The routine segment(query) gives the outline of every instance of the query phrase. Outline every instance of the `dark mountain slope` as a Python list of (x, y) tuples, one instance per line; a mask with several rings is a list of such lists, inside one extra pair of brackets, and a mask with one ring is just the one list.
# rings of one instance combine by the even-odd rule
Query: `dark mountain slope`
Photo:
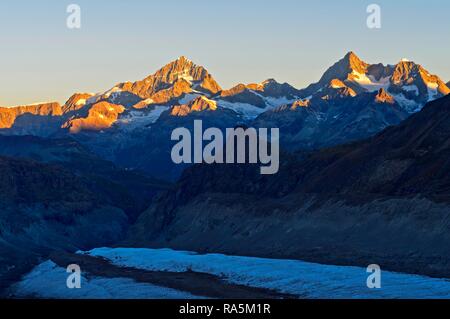
[(327, 99), (330, 94), (336, 93), (340, 91), (330, 87), (328, 91), (322, 91), (327, 95), (320, 98), (314, 98), (307, 102), (303, 102), (299, 107), (299, 102), (263, 113), (251, 124), (257, 127), (280, 127), (280, 141), (282, 146), (290, 150), (310, 150), (333, 146), (370, 137), (389, 126), (398, 124), (409, 116), (382, 88), (379, 92), (369, 93), (362, 93), (356, 97), (350, 96), (343, 96), (339, 98)]
[(450, 230), (450, 115), (450, 95), (429, 104), (420, 112), (396, 127), (389, 128), (371, 139), (361, 142), (294, 156), (281, 155), (281, 170), (276, 176), (262, 176), (258, 174), (258, 167), (221, 165), (209, 166), (199, 165), (187, 170), (174, 191), (168, 192), (140, 218), (130, 234), (130, 244), (145, 245), (271, 257), (296, 258), (325, 263), (361, 265), (378, 264), (385, 269), (450, 277)]
[(76, 175), (61, 167), (24, 160), (0, 157), (0, 252), (0, 290), (4, 284), (30, 266), (39, 256), (58, 249), (74, 250), (111, 244), (122, 238), (129, 221), (123, 210), (114, 206), (111, 200), (102, 195), (103, 191), (94, 188), (88, 179)]
[[(430, 103), (420, 112), (416, 114), (398, 126), (387, 129), (370, 140), (351, 146), (344, 147), (345, 151), (330, 165), (329, 160), (339, 148), (322, 151), (308, 160), (305, 170), (310, 172), (302, 177), (304, 182), (298, 186), (304, 192), (371, 193), (398, 196), (416, 195), (418, 194), (450, 200), (450, 174), (448, 174), (450, 167), (450, 96), (443, 98)], [(325, 167), (319, 164), (325, 160)]]
[(100, 159), (72, 138), (48, 139), (31, 136), (0, 136), (0, 283), (0, 291), (36, 262), (49, 253), (60, 250), (72, 251), (114, 244), (121, 240), (130, 224), (134, 222), (139, 214), (149, 206), (154, 198), (160, 191), (170, 189), (170, 185), (145, 175), (137, 171), (120, 169), (110, 162)]
[(75, 140), (69, 137), (58, 139), (47, 139), (31, 136), (0, 136), (0, 155), (17, 158), (30, 159), (38, 162), (58, 165), (88, 180), (91, 187), (103, 196), (110, 199), (115, 206), (122, 208), (133, 222), (137, 215), (149, 206), (153, 198), (159, 191), (168, 189), (170, 186), (168, 183), (149, 177), (139, 171), (122, 169), (110, 162), (102, 159), (89, 151), (83, 146)]
[[(182, 171), (188, 165), (175, 165), (171, 158), (171, 153), (172, 147), (178, 142), (170, 140), (172, 133), (176, 128), (185, 127), (193, 134), (195, 120), (202, 120), (203, 131), (211, 127), (222, 129), (235, 127), (241, 120), (238, 114), (231, 110), (222, 108), (212, 108), (204, 105), (205, 109), (193, 110), (192, 105), (182, 106), (175, 106), (162, 114), (160, 118), (150, 128), (141, 131), (131, 139), (120, 149), (115, 153), (115, 162), (122, 167), (128, 167), (142, 170), (151, 175), (165, 180), (176, 181), (180, 176)], [(195, 99), (192, 103), (197, 104)]]

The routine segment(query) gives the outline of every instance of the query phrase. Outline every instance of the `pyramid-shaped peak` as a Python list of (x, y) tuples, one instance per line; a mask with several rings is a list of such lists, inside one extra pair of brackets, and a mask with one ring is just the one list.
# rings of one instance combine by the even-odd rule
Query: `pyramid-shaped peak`
[[(150, 76), (145, 80), (149, 81), (154, 82), (159, 85), (161, 83), (171, 84), (181, 79), (185, 80), (189, 82), (201, 82), (205, 80), (213, 80), (212, 77), (206, 69), (202, 66), (196, 64), (185, 56), (182, 56), (177, 59), (169, 63), (163, 67), (154, 74)], [(213, 86), (218, 86), (215, 82)], [(215, 92), (217, 88), (214, 90), (209, 90)]]
[(356, 73), (361, 74), (366, 74), (368, 69), (369, 65), (363, 61), (352, 51), (349, 51), (346, 55), (327, 70), (322, 77), (318, 84), (320, 87), (328, 86), (330, 82), (334, 79), (338, 79), (342, 81), (346, 81), (349, 77), (351, 75)]
[[(166, 94), (168, 90), (176, 91), (177, 94), (180, 94), (179, 87), (177, 87), (181, 82), (184, 87), (188, 86), (193, 89), (201, 91), (208, 94), (215, 94), (222, 89), (209, 72), (202, 66), (197, 65), (185, 56), (181, 56), (173, 61), (168, 63), (153, 74), (148, 76), (144, 79), (133, 83), (129, 82), (122, 83), (116, 86), (118, 89), (132, 93), (143, 99), (148, 99), (154, 97), (154, 95), (161, 91), (167, 90), (159, 94)], [(187, 93), (184, 88), (182, 92)]]
[(345, 56), (341, 61), (341, 62), (345, 63), (348, 68), (352, 70), (356, 71), (360, 73), (364, 73), (367, 68), (370, 65), (360, 59), (358, 55), (356, 55), (353, 51), (349, 51)]

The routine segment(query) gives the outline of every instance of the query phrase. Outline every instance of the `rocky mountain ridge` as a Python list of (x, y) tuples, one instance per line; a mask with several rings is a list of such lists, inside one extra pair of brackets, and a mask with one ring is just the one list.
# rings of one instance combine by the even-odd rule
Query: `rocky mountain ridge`
[[(362, 61), (355, 53), (351, 52), (325, 72), (320, 81), (302, 90), (298, 90), (288, 84), (281, 84), (272, 79), (252, 84), (240, 84), (225, 91), (204, 67), (197, 65), (185, 57), (180, 57), (141, 81), (121, 83), (106, 92), (94, 94), (76, 93), (62, 106), (55, 104), (17, 108), (7, 108), (0, 110), (0, 120), (4, 120), (0, 133), (6, 135), (35, 135), (49, 138), (71, 136), (101, 157), (127, 168), (145, 169), (149, 174), (160, 173), (152, 163), (161, 161), (156, 153), (146, 159), (131, 149), (139, 146), (142, 154), (150, 155), (141, 149), (152, 148), (168, 150), (171, 146), (170, 137), (166, 136), (167, 127), (189, 126), (193, 119), (206, 118), (212, 120), (204, 126), (214, 125), (220, 128), (237, 126), (276, 127), (280, 128), (282, 147), (288, 150), (310, 150), (350, 142), (369, 137), (392, 125), (396, 125), (420, 109), (425, 102), (448, 93), (450, 89), (436, 76), (431, 75), (420, 65), (404, 60), (394, 66), (372, 65)], [(126, 153), (133, 153), (137, 158), (126, 160)], [(170, 180), (179, 177), (170, 173)], [(164, 160), (170, 162), (170, 158)]]
[[(346, 56), (327, 70), (319, 81), (301, 90), (296, 89), (287, 83), (281, 84), (273, 79), (251, 84), (239, 84), (232, 88), (224, 90), (207, 70), (183, 56), (163, 67), (153, 74), (140, 81), (120, 83), (104, 93), (97, 94), (75, 93), (62, 107), (56, 103), (49, 103), (19, 107), (0, 108), (0, 128), (5, 129), (13, 128), (16, 119), (26, 114), (38, 116), (66, 117), (61, 126), (63, 130), (71, 127), (65, 123), (68, 119), (77, 120), (75, 112), (91, 108), (99, 102), (107, 102), (111, 104), (124, 106), (125, 110), (141, 110), (163, 105), (170, 107), (176, 105), (186, 105), (200, 95), (213, 100), (221, 107), (230, 108), (248, 118), (254, 118), (258, 115), (274, 108), (297, 101), (305, 101), (315, 98), (330, 100), (346, 97), (355, 97), (361, 93), (374, 92), (382, 89), (388, 94), (408, 113), (416, 112), (427, 102), (450, 93), (450, 89), (439, 77), (432, 75), (420, 65), (404, 59), (395, 65), (369, 64), (363, 61), (353, 52), (349, 52)], [(118, 116), (111, 124), (118, 123), (121, 116)], [(100, 125), (97, 130), (105, 128)], [(124, 117), (129, 112), (123, 112)], [(98, 114), (97, 119), (103, 114)], [(77, 133), (78, 129), (71, 132)]]

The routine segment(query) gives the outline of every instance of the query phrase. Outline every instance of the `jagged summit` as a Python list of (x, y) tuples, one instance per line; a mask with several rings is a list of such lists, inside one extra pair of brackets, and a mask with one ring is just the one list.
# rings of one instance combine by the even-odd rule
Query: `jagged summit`
[(295, 150), (311, 150), (355, 141), (375, 135), (388, 126), (397, 125), (411, 114), (419, 110), (428, 100), (437, 98), (449, 89), (439, 79), (414, 62), (404, 61), (395, 65), (369, 64), (360, 59), (354, 52), (349, 52), (328, 70), (329, 80), (311, 85), (311, 93), (306, 95), (288, 84), (271, 79), (251, 84), (241, 84), (230, 90), (223, 91), (206, 68), (182, 56), (168, 63), (140, 81), (122, 83), (101, 94), (75, 94), (62, 106), (50, 105), (0, 110), (0, 127), (2, 134), (14, 135), (65, 136), (72, 133), (70, 137), (82, 141), (90, 149), (115, 161), (120, 166), (139, 169), (161, 177), (178, 178), (179, 171), (172, 168), (170, 158), (165, 158), (160, 154), (170, 154), (170, 132), (175, 127), (189, 127), (196, 118), (204, 120), (211, 127), (226, 128), (244, 125), (261, 128), (280, 127), (280, 143), (283, 148)]
[(399, 91), (409, 91), (403, 94), (405, 96), (412, 95), (407, 93), (413, 91), (412, 99), (422, 103), (441, 97), (450, 93), (450, 90), (446, 84), (437, 76), (433, 75), (422, 66), (411, 61), (402, 61), (396, 65), (391, 76), (391, 85), (390, 89), (393, 93), (397, 93)]
[(404, 108), (407, 112), (412, 113), (421, 109), (425, 103), (450, 93), (449, 87), (437, 76), (433, 75), (420, 65), (408, 59), (403, 59), (395, 65), (369, 64), (360, 59), (352, 50), (340, 60), (328, 69), (317, 83), (312, 84), (300, 92), (302, 98), (313, 96), (323, 97), (325, 92), (331, 87), (335, 89), (347, 87), (355, 93), (354, 96), (365, 92), (378, 92), (381, 88), (383, 93), (387, 93)]
[(395, 65), (392, 77), (393, 83), (408, 80), (417, 76), (421, 73), (428, 73), (422, 66), (413, 62), (408, 60), (403, 59), (396, 65)]
[(369, 65), (369, 64), (360, 59), (353, 51), (351, 51), (340, 61), (343, 62), (350, 69), (348, 70), (356, 71), (360, 73), (364, 73)]
[(203, 67), (195, 64), (189, 59), (184, 56), (182, 56), (177, 59), (169, 63), (159, 70), (154, 74), (149, 76), (144, 80), (154, 80), (155, 82), (170, 83), (170, 84), (180, 79), (184, 79), (188, 81), (196, 81), (203, 80), (207, 74), (207, 70)]
[(199, 66), (184, 56), (182, 56), (177, 59), (169, 63), (153, 74), (140, 81), (132, 83), (130, 82), (121, 83), (116, 87), (122, 91), (133, 93), (143, 99), (151, 99), (152, 96), (163, 90), (169, 89), (179, 82), (186, 82), (191, 87), (191, 91), (198, 90), (210, 94), (214, 94), (220, 91), (221, 88), (208, 71), (203, 66)]
[(351, 52), (347, 53), (344, 57), (332, 66), (331, 68), (326, 71), (320, 81), (321, 82), (329, 82), (333, 79), (346, 80), (348, 79), (350, 74), (356, 73), (363, 74), (367, 72), (368, 64), (360, 59), (352, 50)]
[[(354, 51), (350, 51), (324, 73), (319, 82), (312, 84), (304, 90), (298, 90), (287, 83), (280, 83), (271, 78), (259, 83), (239, 84), (229, 90), (223, 90), (208, 71), (202, 66), (196, 64), (190, 59), (183, 55), (167, 64), (154, 73), (139, 81), (122, 83), (102, 94), (86, 100), (86, 104), (93, 104), (103, 100), (129, 108), (144, 109), (152, 105), (177, 105), (185, 104), (197, 96), (202, 95), (214, 100), (221, 100), (234, 104), (243, 104), (255, 106), (261, 109), (280, 106), (291, 103), (299, 99), (310, 99), (314, 97), (325, 99), (330, 99), (346, 97), (353, 97), (366, 92), (378, 92), (381, 88), (403, 107), (407, 112), (412, 113), (420, 109), (426, 102), (450, 93), (448, 86), (436, 76), (432, 75), (420, 65), (403, 58), (397, 65), (369, 64), (362, 60)], [(63, 112), (80, 108), (84, 99), (79, 102), (69, 103)]]
[[(352, 82), (360, 80), (361, 77), (366, 74), (370, 65), (362, 60), (352, 51), (350, 51), (341, 59), (329, 68), (326, 71), (318, 82), (310, 85), (305, 89), (301, 90), (301, 96), (304, 97), (311, 96), (323, 89), (328, 87), (332, 81), (337, 80), (343, 82), (347, 87)], [(354, 85), (349, 86), (358, 93), (365, 91), (362, 89), (358, 89), (358, 87)], [(364, 81), (368, 82), (364, 77)]]
[[(439, 77), (431, 74), (421, 65), (407, 59), (401, 59), (396, 65), (370, 64), (365, 62), (355, 52), (350, 51), (326, 71), (319, 82), (312, 84), (304, 90), (298, 90), (287, 83), (281, 83), (272, 78), (256, 83), (240, 84), (228, 90), (223, 90), (204, 66), (197, 64), (185, 56), (181, 56), (170, 62), (152, 74), (139, 81), (121, 83), (105, 92), (94, 95), (87, 93), (77, 93), (70, 97), (64, 105), (53, 103), (36, 104), (30, 106), (1, 109), (0, 128), (11, 129), (16, 134), (28, 134), (35, 132), (52, 134), (70, 120), (85, 119), (87, 114), (91, 123), (93, 118), (105, 128), (112, 123), (103, 126), (104, 119), (109, 118), (123, 125), (133, 122), (137, 125), (146, 121), (154, 121), (153, 116), (157, 117), (161, 108), (169, 109), (177, 105), (183, 105), (181, 113), (214, 108), (211, 103), (216, 103), (220, 111), (213, 114), (222, 114), (224, 109), (230, 109), (236, 112), (246, 120), (253, 119), (265, 112), (287, 105), (300, 111), (306, 108), (298, 107), (307, 102), (307, 111), (317, 111), (316, 117), (320, 120), (322, 115), (329, 111), (329, 106), (346, 105), (345, 112), (354, 112), (372, 103), (391, 104), (409, 114), (417, 112), (428, 102), (450, 93), (450, 88)], [(112, 105), (121, 106), (125, 109), (106, 114), (107, 107), (100, 108), (97, 104), (104, 101)], [(382, 123), (396, 124), (398, 117), (394, 117)], [(342, 121), (342, 114), (332, 114), (336, 121)], [(373, 115), (368, 112), (363, 116), (373, 122)], [(392, 106), (386, 106), (387, 113), (391, 111)], [(373, 131), (382, 126), (376, 124)], [(336, 108), (342, 113), (345, 108)], [(211, 101), (208, 106), (204, 99)]]

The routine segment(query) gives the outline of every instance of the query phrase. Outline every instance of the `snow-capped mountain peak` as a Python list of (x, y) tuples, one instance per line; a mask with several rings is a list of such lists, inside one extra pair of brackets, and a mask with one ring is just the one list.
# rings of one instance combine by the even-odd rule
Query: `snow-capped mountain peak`
[(352, 51), (345, 55), (345, 56), (326, 71), (319, 82), (324, 84), (329, 82), (334, 79), (338, 79), (342, 81), (351, 80), (352, 78), (362, 74), (366, 74), (369, 64), (363, 61)]
[(395, 65), (369, 64), (360, 59), (354, 52), (349, 52), (345, 56), (326, 71), (319, 82), (313, 84), (301, 91), (301, 97), (316, 96), (324, 97), (324, 91), (331, 89), (342, 89), (344, 85), (354, 91), (355, 95), (367, 92), (377, 92), (382, 89), (393, 97), (407, 112), (411, 113), (421, 109), (425, 103), (434, 99), (441, 97), (450, 93), (449, 87), (437, 76), (433, 75), (420, 65), (405, 58)]
[(151, 75), (141, 80), (134, 82), (124, 82), (117, 85), (110, 90), (96, 97), (92, 102), (97, 102), (101, 100), (107, 100), (116, 104), (120, 104), (129, 107), (139, 104), (137, 108), (143, 108), (147, 105), (154, 104), (159, 105), (172, 102), (176, 103), (185, 95), (199, 93), (211, 96), (222, 90), (220, 86), (205, 68), (196, 64), (184, 56), (182, 56), (167, 64)]

